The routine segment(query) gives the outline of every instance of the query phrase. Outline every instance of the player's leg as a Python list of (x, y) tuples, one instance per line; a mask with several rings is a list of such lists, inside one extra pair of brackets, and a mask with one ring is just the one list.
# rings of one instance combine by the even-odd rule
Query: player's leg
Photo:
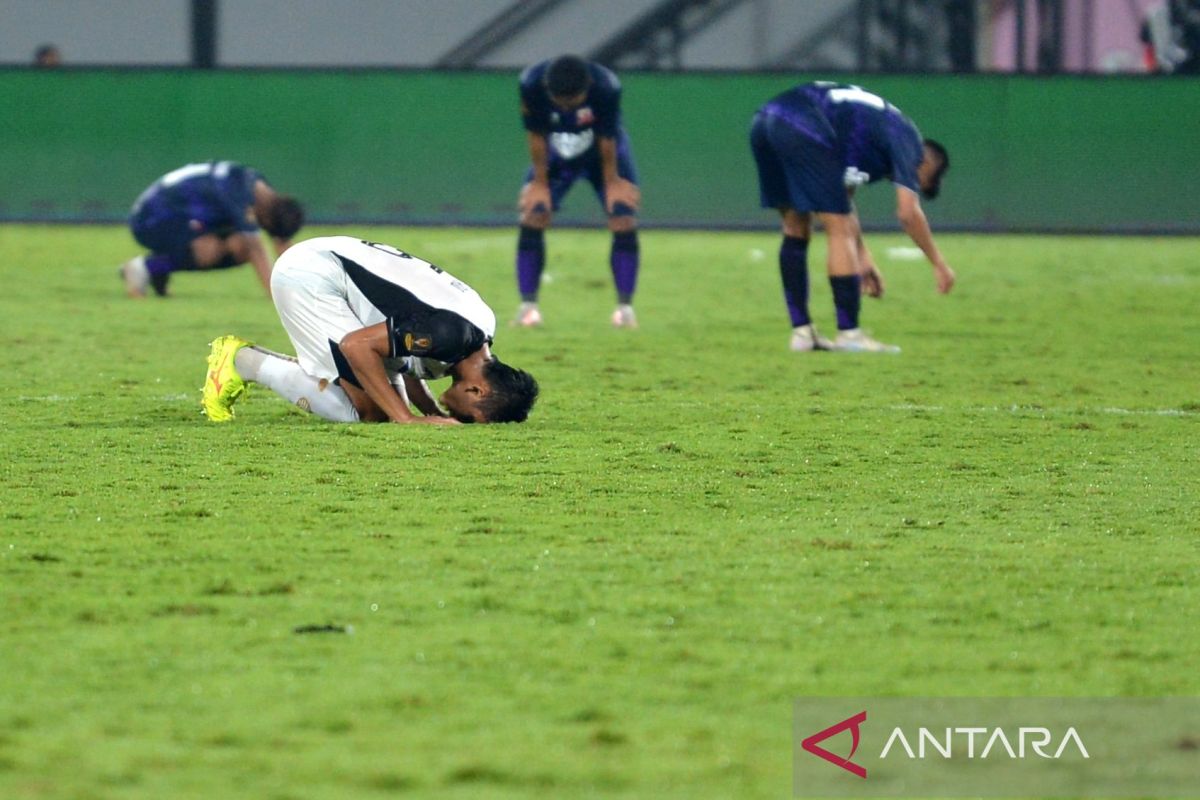
[(302, 243), (287, 250), (277, 261), (271, 277), (271, 294), (279, 316), (297, 355), (295, 363), (271, 357), (266, 360), (259, 381), (290, 402), (327, 420), (339, 422), (353, 422), (363, 418), (352, 396), (338, 382), (340, 374), (331, 348), (347, 334), (362, 327), (362, 323), (345, 302), (344, 284), (348, 280), (343, 270), (324, 253)]
[(235, 360), (236, 370), (246, 380), (263, 385), (297, 407), (333, 422), (355, 422), (361, 418), (349, 392), (353, 387), (343, 387), (327, 379), (316, 378), (305, 372), (298, 359), (253, 345), (248, 345), (238, 351)]
[(869, 352), (896, 353), (901, 348), (879, 342), (866, 335), (859, 326), (862, 294), (858, 250), (858, 225), (854, 214), (820, 213), (820, 217), (828, 238), (828, 273), (837, 317), (838, 335), (834, 342), (834, 349), (849, 352)]
[(532, 169), (527, 171), (519, 202), (521, 211), (516, 263), (516, 276), (521, 302), (513, 323), (525, 327), (534, 327), (542, 325), (542, 317), (538, 305), (540, 286), (546, 260), (545, 233), (568, 190), (577, 178), (577, 173), (551, 154), (548, 164), (548, 177), (551, 193), (551, 200), (549, 208), (542, 203), (530, 205), (526, 198), (532, 178)]
[(120, 271), (127, 293), (131, 297), (145, 297), (147, 288), (152, 288), (158, 296), (166, 296), (168, 283), (171, 273), (180, 269), (186, 269), (190, 260), (189, 245), (192, 235), (185, 220), (175, 217), (155, 218), (149, 210), (139, 209), (130, 218), (130, 228), (135, 240), (151, 252), (143, 256), (137, 256), (122, 264)]
[(809, 313), (809, 284), (807, 256), (811, 227), (811, 209), (815, 203), (805, 190), (803, 176), (799, 174), (808, 158), (805, 152), (809, 145), (801, 139), (800, 134), (773, 117), (759, 113), (755, 118), (751, 128), (750, 140), (758, 175), (761, 205), (765, 208), (775, 208), (780, 212), (782, 237), (778, 255), (778, 264), (785, 303), (793, 330), (789, 346), (793, 351), (802, 352), (829, 349), (831, 343), (816, 332)]
[[(608, 217), (607, 226), (612, 235), (610, 254), (610, 268), (614, 283), (617, 305), (611, 317), (612, 325), (619, 328), (637, 328), (637, 321), (632, 304), (640, 267), (640, 248), (638, 236), (636, 210), (619, 203)], [(622, 132), (617, 139), (617, 169), (620, 177), (633, 183), (638, 184), (637, 172), (628, 138)], [(601, 187), (598, 191), (603, 206), (607, 206)]]

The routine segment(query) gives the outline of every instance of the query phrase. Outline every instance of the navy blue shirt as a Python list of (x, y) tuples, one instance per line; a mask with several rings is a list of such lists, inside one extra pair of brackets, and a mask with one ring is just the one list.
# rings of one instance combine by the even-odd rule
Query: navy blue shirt
[(897, 107), (877, 96), (856, 86), (826, 82), (816, 82), (799, 86), (772, 99), (767, 105), (787, 109), (791, 106), (812, 104), (819, 108), (833, 128), (837, 138), (837, 145), (846, 169), (845, 181), (849, 187), (887, 179), (898, 185), (919, 193), (917, 169), (923, 158), (922, 138), (917, 128)]
[(214, 161), (186, 165), (164, 175), (140, 195), (133, 207), (133, 213), (143, 225), (150, 226), (163, 219), (180, 218), (190, 220), (194, 232), (229, 231), (255, 232), (259, 229), (251, 209), (254, 203), (254, 184), (264, 176), (251, 168), (229, 161)]
[(598, 64), (587, 62), (591, 81), (583, 103), (571, 111), (563, 111), (553, 104), (543, 79), (551, 61), (547, 60), (529, 67), (520, 75), (521, 112), (525, 130), (545, 135), (553, 153), (561, 158), (570, 160), (595, 151), (596, 136), (615, 139), (621, 131), (620, 108), (621, 83), (612, 71)]

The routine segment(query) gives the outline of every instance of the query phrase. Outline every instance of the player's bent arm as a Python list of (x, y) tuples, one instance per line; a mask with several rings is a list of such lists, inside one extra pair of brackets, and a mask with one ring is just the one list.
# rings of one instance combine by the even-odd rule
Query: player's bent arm
[(439, 406), (430, 392), (425, 381), (410, 375), (406, 374), (402, 376), (405, 390), (412, 403), (425, 415), (443, 417), (447, 416)]
[(549, 182), (548, 173), (548, 145), (546, 136), (542, 133), (531, 131), (527, 131), (527, 139), (533, 173), (532, 182), (548, 186)]
[(897, 185), (897, 217), (903, 229), (926, 256), (933, 268), (938, 291), (942, 293), (949, 292), (955, 283), (954, 272), (945, 261), (935, 243), (925, 215), (915, 191)]
[(860, 278), (863, 292), (869, 296), (877, 298), (882, 296), (885, 288), (884, 279), (865, 241), (856, 208), (852, 206), (851, 214), (855, 232), (855, 241), (858, 254)]
[(389, 381), (383, 361), (390, 353), (390, 342), (386, 323), (380, 323), (348, 333), (339, 344), (339, 348), (349, 363), (364, 392), (387, 416), (392, 422), (403, 423), (411, 422), (416, 419), (403, 399)]
[(620, 203), (635, 211), (640, 207), (640, 191), (634, 183), (621, 177), (618, 171), (617, 143), (615, 138), (599, 136), (597, 146), (601, 157), (602, 175), (605, 191), (605, 208), (610, 214), (615, 213), (615, 204)]

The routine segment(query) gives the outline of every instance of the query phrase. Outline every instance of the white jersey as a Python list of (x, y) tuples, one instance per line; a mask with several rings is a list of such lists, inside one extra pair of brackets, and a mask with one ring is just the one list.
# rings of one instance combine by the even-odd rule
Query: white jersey
[(271, 279), (273, 299), (303, 368), (311, 375), (330, 380), (340, 378), (358, 384), (338, 345), (346, 334), (371, 325), (387, 323), (392, 350), (385, 364), (390, 373), (406, 373), (422, 379), (441, 377), (455, 363), (491, 341), (495, 332), (495, 314), (472, 288), (440, 268), (393, 247), (346, 236), (314, 238), (292, 246), (277, 260)]

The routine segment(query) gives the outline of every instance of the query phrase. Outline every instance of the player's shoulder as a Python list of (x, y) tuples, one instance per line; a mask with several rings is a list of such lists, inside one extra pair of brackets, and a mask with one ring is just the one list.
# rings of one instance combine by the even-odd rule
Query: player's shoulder
[(588, 69), (592, 79), (593, 86), (603, 91), (612, 92), (618, 92), (622, 89), (620, 80), (614, 71), (596, 62), (588, 62)]
[(542, 85), (544, 75), (549, 64), (549, 60), (544, 60), (526, 67), (520, 74), (519, 79), (519, 83), (522, 89), (531, 89), (536, 88)]

